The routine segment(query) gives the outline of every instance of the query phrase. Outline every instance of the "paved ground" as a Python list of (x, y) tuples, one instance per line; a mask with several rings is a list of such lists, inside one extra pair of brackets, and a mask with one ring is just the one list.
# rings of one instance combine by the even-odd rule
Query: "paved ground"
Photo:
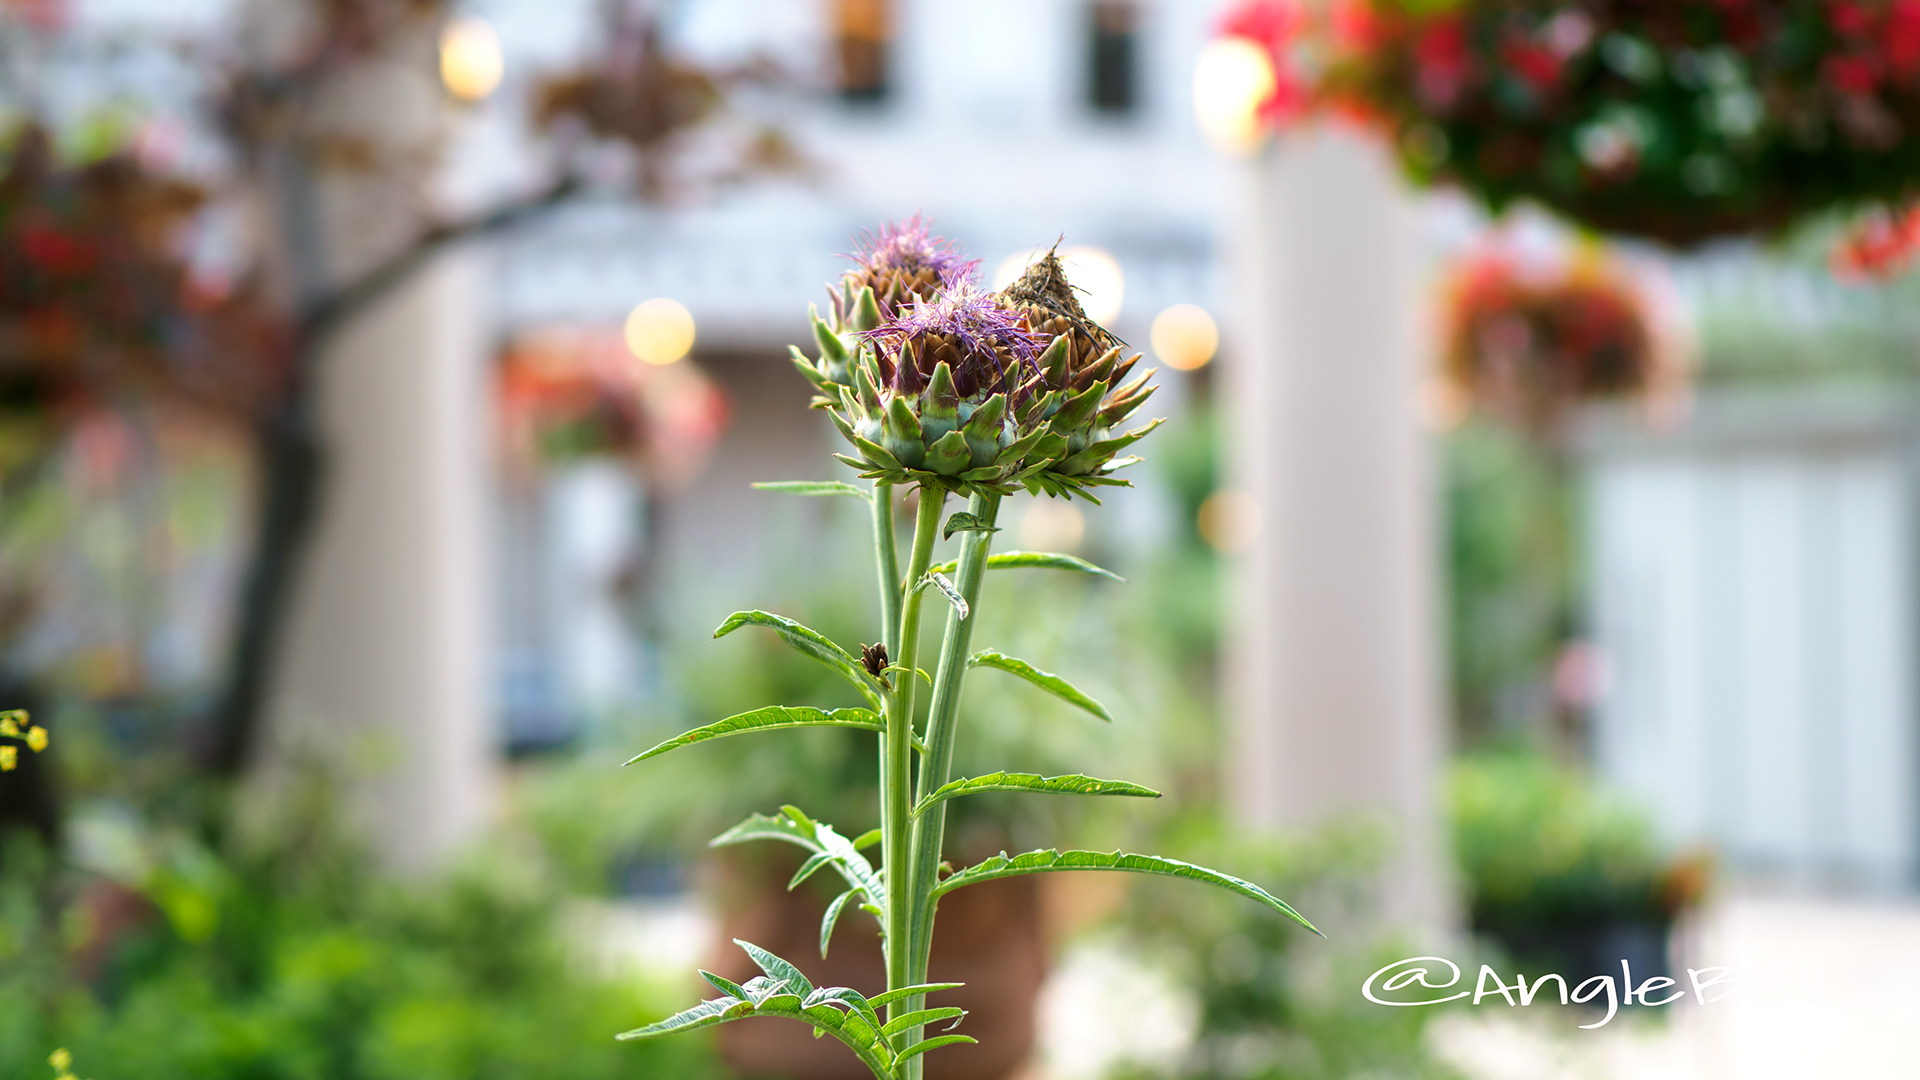
[(1735, 977), (1729, 997), (1703, 1007), (1692, 1002), (1636, 1013), (1596, 1031), (1583, 1031), (1552, 1019), (1552, 1012), (1529, 1015), (1485, 1005), (1436, 1025), (1435, 1046), (1477, 1080), (1920, 1080), (1920, 905), (1747, 896), (1723, 900), (1686, 933), (1681, 943), (1681, 966), (1726, 965)]

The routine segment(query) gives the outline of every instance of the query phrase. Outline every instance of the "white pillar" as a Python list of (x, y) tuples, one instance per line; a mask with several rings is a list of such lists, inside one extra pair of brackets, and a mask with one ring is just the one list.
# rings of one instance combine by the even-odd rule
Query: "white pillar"
[(1437, 784), (1443, 748), (1437, 662), (1436, 543), (1427, 447), (1417, 424), (1416, 397), (1421, 373), (1415, 314), (1413, 236), (1407, 199), (1379, 148), (1350, 131), (1330, 127), (1288, 134), (1278, 147), (1243, 165), (1227, 240), (1236, 292), (1231, 355), (1226, 373), (1228, 481), (1251, 498), (1259, 528), (1236, 564), (1227, 678), (1230, 790), (1241, 819), (1260, 826), (1302, 828), (1364, 816), (1390, 828), (1395, 849), (1382, 878), (1386, 915), (1403, 924), (1437, 928), (1449, 916), (1438, 845)]
[[(484, 261), (474, 252), (444, 254), (356, 315), (329, 337), (316, 366), (317, 415), (325, 454), (323, 491), (268, 700), (267, 779), (294, 754), (318, 752), (342, 774), (349, 811), (392, 869), (423, 870), (473, 835), (490, 815), (497, 770), (487, 614), (491, 611), (487, 558), (489, 467)], [(315, 90), (304, 139), (310, 153), (291, 168), (272, 201), (281, 216), (282, 258), (296, 293), (311, 299), (357, 278), (414, 240), (431, 212), (422, 163), (444, 131), (445, 98), (434, 77), (432, 27), (424, 24), (417, 34), (394, 40)], [(300, 6), (262, 3), (254, 8), (264, 41), (298, 27)], [(355, 146), (358, 156), (336, 163), (314, 148)]]

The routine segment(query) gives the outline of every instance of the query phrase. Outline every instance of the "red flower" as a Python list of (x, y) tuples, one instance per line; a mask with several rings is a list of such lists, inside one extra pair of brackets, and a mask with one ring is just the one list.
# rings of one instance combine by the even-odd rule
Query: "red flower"
[(1474, 73), (1472, 57), (1468, 47), (1466, 22), (1463, 16), (1456, 14), (1437, 19), (1421, 31), (1413, 50), (1418, 87), (1423, 97), (1436, 107), (1445, 108), (1455, 103), (1464, 92)]
[(1920, 208), (1909, 207), (1892, 213), (1878, 212), (1857, 223), (1835, 247), (1830, 258), (1831, 271), (1842, 280), (1885, 280), (1896, 276), (1906, 270), (1920, 251)]
[(84, 272), (93, 264), (92, 253), (86, 244), (57, 230), (38, 223), (29, 223), (22, 228), (17, 238), (18, 247), (27, 260), (43, 271), (55, 274), (75, 274)]
[(1839, 55), (1830, 57), (1824, 62), (1824, 72), (1828, 82), (1843, 93), (1859, 96), (1869, 95), (1873, 92), (1879, 80), (1879, 74), (1871, 57), (1856, 55)]
[(1291, 0), (1244, 0), (1225, 11), (1217, 26), (1218, 36), (1243, 38), (1262, 48), (1268, 55), (1275, 78), (1274, 92), (1258, 106), (1257, 113), (1262, 122), (1270, 125), (1292, 119), (1304, 113), (1311, 103), (1312, 89), (1309, 80), (1302, 76), (1288, 54), (1307, 26), (1307, 17), (1302, 7)]
[(1828, 8), (1828, 23), (1840, 36), (1857, 37), (1865, 37), (1872, 32), (1872, 16), (1863, 5), (1845, 0), (1835, 0)]
[(1546, 94), (1558, 84), (1562, 69), (1562, 59), (1551, 49), (1531, 40), (1526, 34), (1516, 32), (1508, 36), (1501, 42), (1500, 55), (1502, 62), (1521, 80), (1538, 94)]
[(1890, 69), (1898, 75), (1909, 77), (1920, 71), (1920, 0), (1895, 0), (1889, 9), (1881, 39), (1883, 54)]

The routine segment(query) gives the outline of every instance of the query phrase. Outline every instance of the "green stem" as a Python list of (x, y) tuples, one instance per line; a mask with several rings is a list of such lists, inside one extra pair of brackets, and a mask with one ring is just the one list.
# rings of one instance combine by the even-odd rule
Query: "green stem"
[[(924, 798), (950, 779), (957, 730), (958, 710), (973, 627), (979, 611), (979, 596), (991, 545), (990, 531), (965, 533), (955, 584), (968, 606), (968, 616), (961, 618), (957, 609), (949, 609), (931, 702), (916, 798)], [(926, 982), (932, 936), (933, 896), (944, 837), (946, 803), (931, 806), (913, 824), (911, 859), (912, 935), (908, 979)], [(1000, 497), (975, 493), (968, 510), (991, 528), (996, 519)], [(920, 1058), (909, 1061), (906, 1080), (915, 1080), (920, 1074)], [(924, 998), (915, 997), (906, 1005), (910, 1011), (924, 1008)], [(918, 1028), (905, 1033), (910, 1043), (921, 1038)]]
[(903, 584), (900, 580), (892, 483), (875, 483), (873, 506), (874, 530), (878, 567), (883, 634), (881, 639), (890, 657), (898, 654)]
[[(924, 593), (913, 588), (928, 571), (946, 492), (942, 488), (921, 486), (919, 508), (904, 586), (903, 609), (899, 626), (900, 649), (889, 661), (903, 669), (891, 673), (892, 689), (887, 698), (882, 784), (883, 871), (887, 896), (886, 950), (889, 988), (908, 985), (912, 935), (911, 875), (907, 873), (909, 853), (914, 710), (920, 605)], [(889, 1007), (889, 1018), (902, 1015), (908, 1010), (903, 1001)], [(910, 1045), (896, 1038), (898, 1048)]]

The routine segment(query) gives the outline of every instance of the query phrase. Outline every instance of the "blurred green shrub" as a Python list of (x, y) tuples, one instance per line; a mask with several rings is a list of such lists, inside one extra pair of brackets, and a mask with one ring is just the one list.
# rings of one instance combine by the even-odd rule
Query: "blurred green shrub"
[(1698, 900), (1707, 880), (1707, 865), (1697, 857), (1674, 859), (1665, 855), (1647, 818), (1633, 807), (1601, 791), (1581, 773), (1537, 754), (1511, 751), (1475, 754), (1455, 762), (1447, 786), (1454, 852), (1465, 881), (1471, 925), (1523, 953), (1530, 944), (1611, 925), (1638, 924), (1665, 929), (1682, 910)]
[[(1227, 861), (1251, 879), (1292, 898), (1330, 934), (1326, 943), (1300, 934), (1267, 912), (1232, 903), (1232, 899), (1167, 888), (1163, 882), (1142, 882), (1132, 888), (1122, 919), (1127, 932), (1194, 992), (1199, 1008), (1197, 1036), (1189, 1055), (1171, 1074), (1195, 1080), (1346, 1080), (1362, 1076), (1406, 1080), (1449, 1080), (1457, 1075), (1429, 1051), (1423, 1037), (1427, 1025), (1450, 1009), (1385, 1009), (1365, 1001), (1356, 990), (1366, 973), (1410, 953), (1399, 943), (1368, 935), (1368, 869), (1380, 855), (1379, 837), (1363, 831), (1331, 831), (1311, 838), (1287, 841), (1257, 838), (1208, 818), (1185, 824), (1173, 845), (1197, 859)], [(1135, 1068), (1121, 1080), (1157, 1080), (1155, 1072)]]
[(657, 988), (592, 971), (564, 937), (564, 900), (537, 877), (476, 864), (427, 883), (392, 884), (315, 817), (260, 843), (214, 852), (183, 836), (135, 838), (140, 845), (171, 850), (163, 865), (197, 867), (192, 873), (156, 871), (136, 889), (53, 863), (21, 841), (10, 848), (0, 883), (0, 1077), (39, 1077), (52, 1048), (67, 1046), (97, 1080), (611, 1080), (639, 1076), (721, 1076), (708, 1045), (699, 1039), (638, 1046), (614, 1043), (613, 1034), (669, 1012), (680, 986)]

